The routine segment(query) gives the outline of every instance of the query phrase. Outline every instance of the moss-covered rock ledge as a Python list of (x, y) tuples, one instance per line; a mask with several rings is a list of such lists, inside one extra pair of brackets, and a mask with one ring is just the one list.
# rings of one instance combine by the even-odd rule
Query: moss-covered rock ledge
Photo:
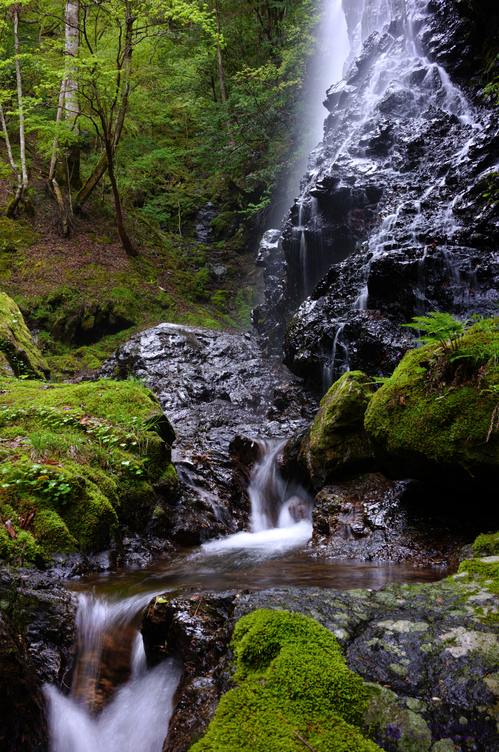
[(21, 312), (16, 303), (4, 293), (0, 291), (0, 375), (21, 377), (42, 378), (48, 377), (49, 371), (48, 365), (38, 349), (26, 325)]
[[(194, 750), (262, 749), (283, 750), (342, 750), (341, 741), (333, 738), (335, 729), (345, 731), (348, 752), (375, 748), (376, 744), (388, 752), (453, 752), (457, 751), (496, 752), (499, 742), (499, 608), (498, 585), (499, 557), (464, 561), (459, 574), (431, 584), (390, 584), (377, 591), (363, 589), (340, 591), (311, 588), (271, 589), (255, 593), (168, 593), (151, 601), (142, 626), (146, 654), (154, 662), (169, 655), (183, 655), (186, 674), (164, 748), (165, 752), (187, 752), (195, 740)], [(353, 711), (361, 711), (362, 719), (342, 716), (342, 707), (351, 698)], [(303, 642), (293, 633), (295, 629), (309, 637)], [(207, 727), (219, 700), (219, 708), (211, 726)], [(294, 625), (289, 613), (302, 615)], [(336, 642), (346, 660), (346, 668), (336, 648)], [(269, 609), (275, 613), (275, 624), (269, 615)], [(346, 731), (346, 723), (355, 727)], [(323, 726), (325, 716), (331, 720)]]
[(377, 457), (392, 476), (400, 478), (473, 478), (489, 481), (499, 479), (499, 333), (496, 319), (486, 319), (473, 326), (462, 336), (447, 340), (441, 344), (429, 343), (407, 354), (392, 375), (372, 398), (367, 408), (364, 425), (374, 444)]
[(18, 564), (49, 559), (52, 552), (99, 551), (106, 547), (118, 526), (123, 524), (135, 531), (142, 531), (165, 499), (176, 493), (177, 479), (171, 460), (170, 446), (175, 435), (155, 396), (139, 382), (102, 380), (92, 383), (46, 385), (39, 381), (26, 381), (4, 378), (0, 382), (0, 558)]

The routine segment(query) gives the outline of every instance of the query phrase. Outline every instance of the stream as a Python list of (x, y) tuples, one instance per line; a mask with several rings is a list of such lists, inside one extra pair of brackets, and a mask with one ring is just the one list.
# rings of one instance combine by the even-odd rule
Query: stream
[(377, 589), (390, 582), (432, 582), (448, 574), (448, 567), (415, 567), (409, 563), (370, 562), (351, 559), (327, 559), (308, 544), (312, 535), (311, 500), (303, 488), (283, 481), (277, 469), (277, 457), (283, 442), (269, 442), (260, 461), (255, 465), (248, 491), (252, 507), (251, 531), (238, 533), (206, 543), (194, 550), (181, 551), (144, 569), (130, 569), (107, 575), (95, 575), (65, 583), (79, 598), (77, 617), (78, 651), (70, 692), (66, 695), (54, 686), (45, 686), (44, 691), (49, 703), (49, 724), (52, 752), (160, 752), (167, 733), (176, 689), (182, 673), (181, 662), (169, 659), (148, 670), (140, 629), (141, 616), (153, 597), (182, 588), (197, 592), (222, 590), (256, 591), (274, 587), (319, 587), (343, 590), (359, 588)]

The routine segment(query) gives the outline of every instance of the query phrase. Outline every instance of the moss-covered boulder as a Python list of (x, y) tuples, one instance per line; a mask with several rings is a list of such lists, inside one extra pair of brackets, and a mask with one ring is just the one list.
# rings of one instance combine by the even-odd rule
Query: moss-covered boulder
[(365, 427), (374, 444), (377, 455), (388, 473), (397, 478), (423, 478), (480, 479), (491, 480), (499, 478), (499, 367), (496, 360), (499, 349), (499, 333), (496, 327), (480, 325), (471, 328), (463, 337), (443, 345), (428, 344), (407, 354), (392, 375), (370, 401), (365, 418)]
[(371, 443), (364, 429), (364, 415), (374, 392), (372, 380), (359, 371), (353, 371), (344, 374), (329, 390), (321, 401), (319, 410), (308, 432), (303, 440), (297, 462), (306, 467), (315, 489), (337, 478), (353, 472), (367, 472), (375, 470), (375, 461)]
[(174, 433), (155, 396), (139, 382), (116, 382), (105, 380), (91, 383), (47, 385), (37, 382), (3, 379), (0, 400), (0, 557), (13, 562), (34, 561), (40, 556), (46, 558), (54, 551), (98, 551), (103, 549), (120, 523), (141, 532), (164, 501), (176, 493), (177, 480), (169, 446), (161, 436), (174, 437)]
[(4, 293), (0, 292), (0, 375), (6, 376), (10, 375), (44, 379), (49, 375), (49, 367), (34, 342), (17, 305), (11, 298)]
[(236, 750), (293, 752), (308, 747), (320, 752), (379, 752), (379, 747), (363, 735), (359, 727), (368, 702), (368, 696), (361, 679), (349, 670), (334, 636), (326, 629), (307, 617), (289, 612), (260, 609), (240, 619), (234, 631), (233, 646), (237, 669), (234, 679), (239, 686), (224, 694), (205, 736), (191, 748), (193, 752), (232, 752)]

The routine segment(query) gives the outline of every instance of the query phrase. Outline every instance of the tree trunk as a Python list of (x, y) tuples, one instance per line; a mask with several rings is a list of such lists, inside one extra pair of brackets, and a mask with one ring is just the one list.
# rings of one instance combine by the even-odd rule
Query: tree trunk
[[(108, 157), (106, 151), (104, 151), (89, 177), (76, 195), (74, 202), (74, 207), (75, 213), (79, 213), (104, 174), (108, 166)], [(116, 118), (116, 120), (112, 135), (112, 150), (113, 156), (121, 136), (125, 119), (128, 104), (129, 90), (129, 86), (127, 82), (125, 89)], [(128, 61), (131, 57), (131, 26), (127, 36), (127, 43), (130, 44), (128, 55)], [(131, 20), (129, 24), (134, 24)]]
[[(227, 98), (225, 82), (225, 73), (223, 63), (222, 52), (220, 42), (220, 35), (217, 40), (217, 45), (218, 67), (219, 72), (220, 88), (221, 98), (222, 102), (226, 102)], [(219, 36), (220, 34), (220, 19), (219, 15), (218, 6), (216, 6), (216, 16), (217, 30)]]
[(106, 146), (108, 173), (113, 193), (116, 213), (116, 220), (119, 238), (124, 250), (128, 256), (134, 257), (138, 255), (137, 251), (133, 245), (125, 229), (124, 224), (120, 198), (114, 170), (112, 142), (107, 141)]
[(88, 199), (104, 174), (108, 165), (108, 160), (106, 152), (104, 152), (95, 166), (84, 184), (78, 192), (74, 200), (74, 210), (77, 215), (80, 212), (84, 204)]
[(20, 146), (21, 174), (21, 192), (15, 207), (12, 211), (14, 211), (21, 198), (28, 213), (33, 214), (34, 210), (29, 197), (29, 185), (26, 159), (24, 106), (20, 65), (19, 56), (19, 36), (18, 32), (19, 16), (18, 6), (14, 6), (14, 35), (15, 57), (15, 63), (17, 90), (18, 104), (19, 130)]
[[(79, 113), (79, 93), (76, 72), (75, 60), (78, 54), (78, 31), (79, 9), (79, 0), (67, 0), (65, 10), (65, 53), (67, 57), (67, 65), (65, 93), (65, 118), (69, 128), (79, 135), (78, 117)], [(77, 142), (70, 146), (66, 155), (68, 178), (72, 186), (78, 189), (81, 185), (80, 170), (80, 148)]]
[(9, 203), (6, 210), (6, 217), (13, 218), (22, 195), (22, 178), (18, 166), (14, 160), (10, 140), (8, 133), (4, 113), (3, 108), (0, 104), (0, 118), (10, 164), (16, 177), (17, 183), (17, 189), (14, 198)]

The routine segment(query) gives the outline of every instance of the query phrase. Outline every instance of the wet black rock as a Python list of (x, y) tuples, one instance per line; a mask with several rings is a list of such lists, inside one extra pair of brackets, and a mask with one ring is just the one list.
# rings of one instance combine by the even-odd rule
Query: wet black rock
[(256, 330), (265, 334), (268, 344), (269, 351), (279, 350), (283, 339), (286, 323), (287, 306), (284, 292), (286, 287), (286, 277), (283, 251), (281, 241), (281, 234), (279, 230), (269, 230), (263, 234), (256, 261), (256, 266), (263, 267), (263, 276), (265, 284), (266, 294), (265, 303), (254, 308), (252, 312), (252, 323)]
[(281, 438), (306, 425), (311, 416), (309, 400), (298, 388), (299, 381), (276, 358), (264, 357), (259, 339), (250, 333), (238, 335), (214, 330), (171, 324), (162, 324), (130, 339), (100, 369), (99, 376), (122, 379), (133, 375), (144, 380), (156, 395), (176, 434), (172, 457), (179, 477), (181, 493), (177, 498), (165, 501), (150, 528), (151, 533), (183, 545), (196, 545), (210, 538), (236, 531), (248, 524), (249, 504), (245, 490), (248, 478), (247, 470), (238, 458), (231, 455), (231, 448), (236, 436)]
[(211, 244), (213, 237), (212, 221), (218, 215), (214, 204), (210, 200), (203, 208), (199, 210), (196, 216), (195, 235), (196, 240), (200, 243), (207, 245)]
[(316, 495), (312, 516), (314, 549), (330, 558), (350, 558), (379, 561), (410, 562), (416, 566), (452, 567), (456, 565), (463, 545), (473, 533), (478, 534), (488, 523), (481, 519), (472, 521), (464, 514), (461, 520), (456, 519), (456, 509), (463, 500), (455, 489), (438, 488), (410, 481), (398, 482), (388, 479), (380, 473), (369, 473), (326, 485)]
[(0, 597), (2, 604), (2, 609), (11, 621), (17, 634), (21, 636), (31, 660), (41, 681), (56, 684), (60, 686), (68, 686), (68, 677), (73, 665), (75, 649), (75, 623), (76, 601), (66, 589), (56, 583), (52, 574), (39, 572), (33, 569), (14, 569), (0, 568)]
[[(178, 654), (187, 662), (184, 680), (178, 695), (170, 732), (163, 748), (169, 752), (183, 752), (206, 728), (221, 695), (231, 687), (231, 654), (229, 645), (235, 623), (244, 615), (258, 608), (283, 609), (303, 614), (317, 621), (334, 634), (345, 654), (349, 668), (364, 677), (370, 698), (365, 720), (379, 745), (388, 751), (447, 752), (456, 746), (481, 752), (495, 752), (499, 740), (497, 731), (499, 686), (499, 676), (496, 671), (499, 652), (498, 598), (485, 587), (461, 574), (439, 582), (425, 585), (391, 584), (376, 591), (359, 589), (345, 592), (315, 588), (274, 589), (248, 594), (237, 592), (219, 594), (207, 592), (186, 593), (152, 601), (144, 620), (142, 630), (147, 652), (153, 662), (164, 655)], [(472, 743), (464, 747), (467, 737)]]
[(44, 711), (45, 707), (44, 698), (40, 688), (40, 682), (22, 641), (14, 631), (8, 619), (0, 612), (0, 694), (1, 698), (0, 725), (0, 745), (3, 752), (45, 752), (48, 748), (48, 734)]
[(45, 714), (46, 708), (41, 688), (43, 683), (51, 683), (66, 688), (70, 685), (69, 674), (73, 667), (75, 655), (75, 622), (76, 602), (66, 590), (57, 584), (54, 574), (43, 573), (33, 569), (14, 569), (0, 567), (0, 692), (2, 700), (0, 714), (0, 748), (6, 752), (43, 752), (48, 749), (48, 734)]
[(268, 331), (272, 342), (283, 332), (276, 323), (283, 314), (290, 321), (285, 338), (286, 364), (322, 392), (347, 369), (360, 369), (371, 375), (389, 374), (407, 348), (407, 331), (399, 328), (413, 317), (434, 310), (447, 311), (463, 319), (474, 313), (495, 314), (499, 284), (499, 212), (497, 203), (489, 199), (496, 189), (499, 137), (495, 104), (480, 97), (478, 90), (462, 89), (480, 45), (476, 29), (451, 0), (435, 0), (429, 7), (417, 0), (407, 12), (395, 2), (392, 20), (381, 4), (378, 10), (346, 9), (351, 42), (360, 50), (342, 81), (329, 88), (325, 104), (330, 113), (326, 119), (324, 142), (312, 153), (300, 194), (283, 225), (281, 236), (272, 235), (277, 262), (282, 268), (279, 280), (263, 245), (262, 260), (266, 265), (267, 286), (266, 303), (254, 319), (261, 332)]
[(192, 737), (197, 736), (206, 728), (214, 713), (220, 697), (230, 686), (230, 677), (228, 669), (227, 648), (232, 629), (227, 635), (227, 630), (236, 600), (241, 594), (236, 591), (215, 594), (191, 593), (170, 594), (152, 601), (144, 617), (141, 630), (149, 666), (154, 665), (167, 657), (180, 657), (184, 664), (184, 671), (176, 695), (177, 701), (170, 723), (169, 735), (163, 748), (165, 752), (186, 752), (191, 745)]

